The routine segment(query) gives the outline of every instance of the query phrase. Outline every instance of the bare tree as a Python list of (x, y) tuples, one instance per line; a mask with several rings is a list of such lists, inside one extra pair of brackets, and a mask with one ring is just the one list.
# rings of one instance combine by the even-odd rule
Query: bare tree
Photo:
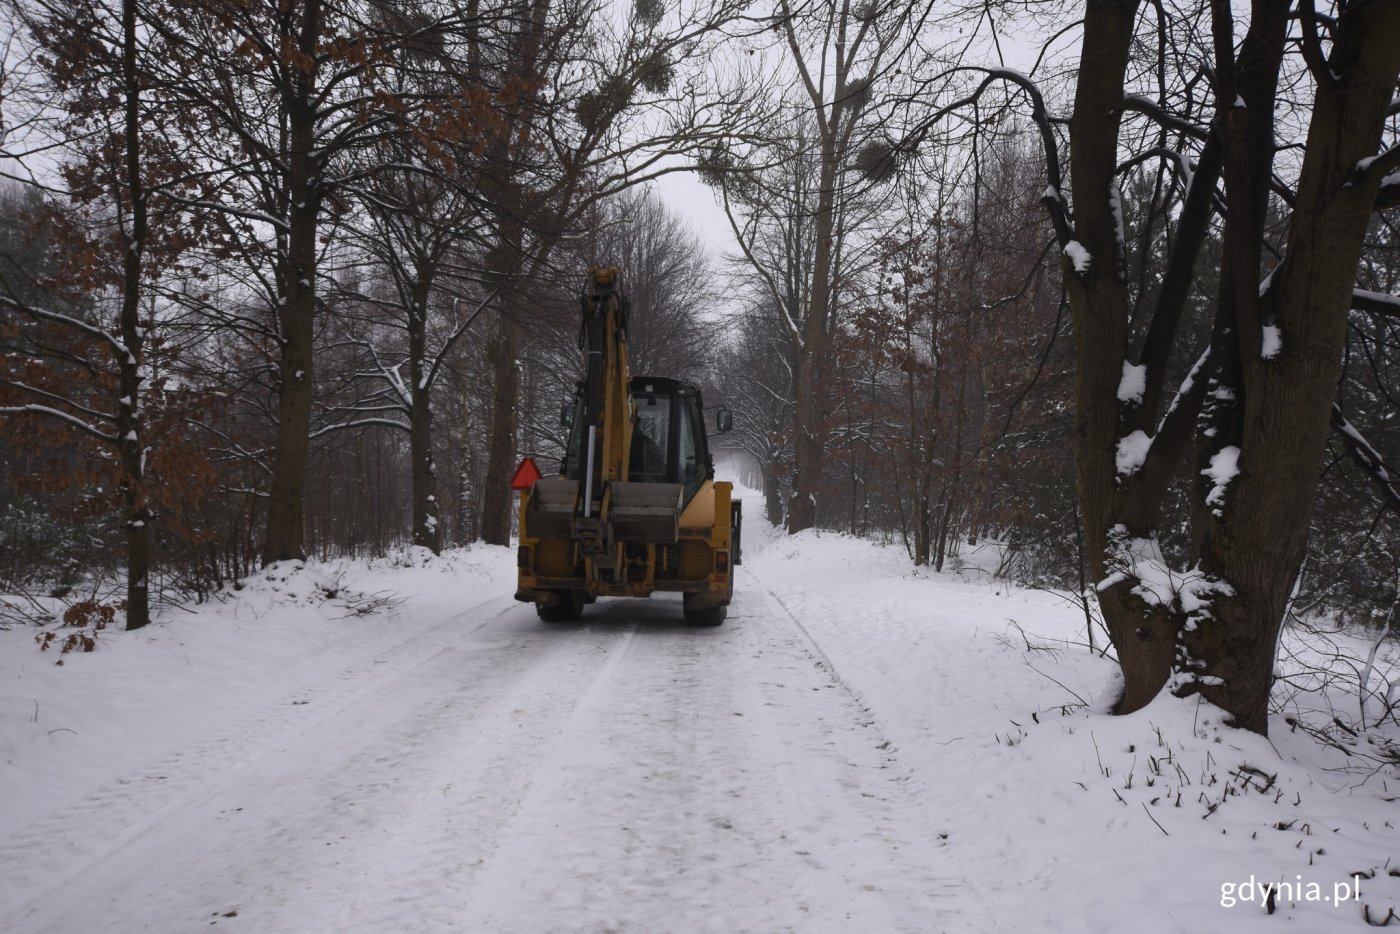
[[(778, 164), (783, 156), (760, 146), (746, 153), (735, 149), (715, 160), (713, 179), (723, 185), (736, 176), (748, 175), (748, 192), (736, 178), (734, 199), (726, 189), (726, 204), (749, 216), (734, 225), (747, 259), (767, 285), (776, 307), (795, 306), (784, 321), (791, 332), (794, 352), (794, 472), (787, 516), (788, 531), (797, 532), (814, 526), (826, 444), (822, 398), (829, 376), (823, 369), (829, 338), (835, 328), (840, 292), (852, 279), (848, 238), (858, 226), (856, 203), (864, 183), (856, 166), (882, 162), (883, 139), (878, 132), (880, 103), (896, 89), (901, 66), (933, 7), (927, 3), (885, 6), (833, 0), (797, 6), (781, 0), (773, 13), (773, 29), (779, 34), (795, 84), (788, 100), (794, 111), (792, 141), (775, 140), (777, 150), (788, 146), (796, 158), (810, 161), (812, 174), (802, 180), (800, 196), (782, 225), (808, 228), (797, 239), (810, 239), (810, 261), (785, 270), (764, 268), (764, 259), (754, 248), (755, 216), (772, 212), (768, 194), (754, 196), (760, 166)], [(768, 184), (758, 183), (757, 190), (774, 188), (771, 171)], [(789, 173), (788, 167), (778, 165), (778, 177)], [(782, 283), (796, 274), (798, 282)]]
[[(7, 354), (3, 383), (9, 400), (0, 413), (48, 420), (105, 449), (117, 464), (116, 479), (125, 516), (127, 580), (126, 626), (135, 630), (150, 622), (149, 580), (152, 560), (153, 490), (149, 463), (156, 444), (149, 430), (150, 409), (160, 393), (148, 358), (156, 322), (149, 285), (160, 263), (169, 264), (182, 248), (179, 220), (166, 210), (159, 226), (151, 223), (152, 195), (168, 199), (190, 173), (187, 161), (156, 135), (161, 122), (141, 94), (152, 52), (143, 39), (149, 23), (139, 15), (137, 0), (124, 0), (115, 8), (99, 0), (29, 4), (17, 11), (46, 66), (46, 79), (62, 109), (50, 133), (66, 147), (62, 170), (75, 211), (49, 218), (65, 235), (67, 289), (35, 289), (15, 279), (28, 273), (13, 267), (0, 283), (0, 310), (14, 323), (15, 345), (26, 352)], [(43, 300), (66, 292), (80, 303), (68, 309)]]
[[(1400, 67), (1400, 6), (1376, 2), (1336, 3), (1324, 16), (1310, 0), (1294, 11), (1286, 0), (1259, 0), (1240, 24), (1230, 3), (1209, 3), (1209, 47), (1197, 47), (1188, 21), (1167, 8), (1122, 0), (1086, 4), (1069, 134), (1070, 178), (1061, 176), (1059, 142), (1040, 89), (1027, 74), (983, 68), (977, 86), (942, 113), (959, 112), (1003, 84), (1028, 99), (1045, 147), (1050, 182), (1043, 197), (1063, 253), (1065, 280), (1075, 328), (1077, 381), (1074, 438), (1088, 562), (1126, 681), (1118, 710), (1139, 710), (1167, 687), (1180, 695), (1199, 694), (1226, 710), (1237, 726), (1265, 734), (1277, 634), (1305, 552), (1307, 531), (1339, 378), (1362, 243), (1373, 211), (1392, 203), (1400, 154), (1392, 133), (1383, 145)], [(1175, 223), (1164, 229), (1166, 265), (1160, 290), (1137, 296), (1127, 264), (1120, 178), (1137, 165), (1161, 161), (1178, 194)], [(1182, 321), (1195, 301), (1193, 270), (1212, 255), (1201, 249), (1216, 228), (1222, 237), (1210, 339), (1205, 347), (1184, 347)], [(1174, 559), (1163, 551), (1163, 501), (1194, 440), (1191, 531), (1187, 553)], [(1167, 392), (1183, 358), (1196, 361), (1174, 393)], [(1300, 140), (1300, 147), (1279, 145), (1285, 131)], [(1209, 63), (1199, 72), (1188, 66), (1194, 55)]]
[[(179, 126), (199, 147), (210, 170), (202, 197), (189, 201), (188, 209), (215, 217), (222, 251), (245, 265), (249, 286), (262, 294), (275, 315), (271, 332), (276, 348), (277, 424), (263, 546), (263, 562), (304, 557), (303, 507), (315, 378), (315, 331), (319, 307), (318, 282), (327, 216), (346, 209), (349, 199), (380, 167), (353, 157), (378, 141), (406, 132), (405, 114), (422, 115), (423, 97), (398, 93), (389, 79), (396, 64), (450, 42), (469, 18), (445, 6), (427, 5), (406, 16), (378, 4), (335, 0), (297, 0), (291, 3), (244, 3), (210, 0), (175, 8), (151, 25), (162, 41), (160, 82), (167, 106), (181, 115)], [(434, 114), (447, 121), (457, 116), (449, 107)]]
[(680, 216), (670, 211), (652, 189), (633, 189), (609, 199), (601, 208), (598, 221), (589, 224), (588, 234), (574, 250), (582, 263), (588, 256), (618, 265), (626, 273), (630, 315), (628, 349), (631, 371), (637, 375), (660, 375), (700, 382), (713, 357), (715, 331), (703, 316), (714, 311), (717, 301), (715, 278), (704, 246)]
[[(368, 322), (347, 322), (347, 337), (360, 351), (355, 366), (338, 376), (362, 387), (358, 394), (329, 413), (328, 423), (313, 431), (313, 436), (373, 426), (396, 428), (407, 435), (412, 486), (412, 542), (439, 554), (442, 546), (441, 514), (434, 447), (434, 393), (446, 361), (494, 296), (477, 287), (479, 275), (473, 263), (483, 226), (480, 207), (472, 194), (406, 140), (384, 140), (373, 154), (393, 167), (367, 181), (362, 199), (365, 221), (355, 225), (354, 252), (365, 258), (364, 266), (334, 288), (356, 307), (376, 309)], [(387, 275), (389, 288), (372, 288), (347, 295), (348, 286), (381, 274)], [(382, 343), (377, 335), (387, 330), (391, 339)]]
[(778, 323), (781, 316), (759, 304), (726, 320), (731, 335), (717, 361), (717, 381), (723, 390), (713, 396), (724, 401), (734, 412), (734, 432), (717, 437), (719, 449), (736, 448), (745, 454), (758, 468), (767, 521), (780, 526), (784, 519), (783, 479), (791, 475), (792, 378), (790, 336)]

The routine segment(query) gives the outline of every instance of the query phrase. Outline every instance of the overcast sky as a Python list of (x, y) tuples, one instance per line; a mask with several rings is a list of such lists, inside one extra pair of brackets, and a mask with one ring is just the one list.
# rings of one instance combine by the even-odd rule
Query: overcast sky
[(662, 176), (657, 183), (657, 189), (668, 208), (681, 217), (710, 248), (713, 258), (718, 259), (723, 253), (735, 251), (735, 243), (728, 221), (719, 205), (714, 191), (689, 172), (678, 172)]

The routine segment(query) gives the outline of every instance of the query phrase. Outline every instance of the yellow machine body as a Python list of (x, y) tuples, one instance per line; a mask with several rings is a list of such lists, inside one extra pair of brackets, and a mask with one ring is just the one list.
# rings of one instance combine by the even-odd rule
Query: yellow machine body
[(664, 377), (630, 377), (626, 349), (627, 308), (615, 266), (590, 269), (592, 289), (584, 298), (582, 344), (587, 372), (568, 411), (572, 432), (560, 476), (541, 478), (522, 494), (519, 507), (518, 600), (535, 603), (543, 619), (560, 622), (579, 618), (585, 604), (604, 596), (645, 597), (658, 590), (684, 593), (686, 619), (711, 626), (722, 622), (733, 592), (734, 566), (740, 562), (741, 509), (729, 482), (715, 482), (698, 387)]

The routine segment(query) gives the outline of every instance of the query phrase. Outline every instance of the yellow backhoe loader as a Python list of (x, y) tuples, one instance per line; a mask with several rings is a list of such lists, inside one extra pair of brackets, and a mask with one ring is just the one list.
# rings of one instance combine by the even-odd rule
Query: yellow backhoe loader
[[(512, 486), (520, 490), (517, 600), (535, 603), (540, 618), (551, 623), (578, 620), (587, 604), (602, 596), (646, 597), (659, 590), (683, 593), (685, 620), (698, 625), (720, 625), (732, 597), (734, 567), (740, 563), (741, 503), (732, 498), (732, 483), (715, 481), (699, 388), (673, 378), (629, 375), (627, 352), (628, 307), (617, 266), (589, 268), (589, 285), (583, 297), (580, 342), (587, 373), (560, 417), (571, 431), (558, 477), (542, 477), (531, 459), (522, 462)], [(722, 406), (716, 412), (716, 428), (722, 433), (733, 427), (730, 412)]]

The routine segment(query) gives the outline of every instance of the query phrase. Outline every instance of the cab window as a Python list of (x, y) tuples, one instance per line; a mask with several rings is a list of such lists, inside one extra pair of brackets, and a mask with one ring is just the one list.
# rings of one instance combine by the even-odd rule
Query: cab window
[(672, 396), (653, 393), (635, 395), (636, 419), (632, 436), (628, 476), (629, 480), (636, 482), (667, 482), (667, 459), (670, 441)]
[(703, 426), (694, 396), (682, 397), (680, 408), (681, 419), (679, 431), (678, 459), (679, 475), (678, 480), (685, 488), (684, 497), (686, 501), (698, 490), (707, 473), (707, 467), (704, 463), (704, 454), (702, 436)]

